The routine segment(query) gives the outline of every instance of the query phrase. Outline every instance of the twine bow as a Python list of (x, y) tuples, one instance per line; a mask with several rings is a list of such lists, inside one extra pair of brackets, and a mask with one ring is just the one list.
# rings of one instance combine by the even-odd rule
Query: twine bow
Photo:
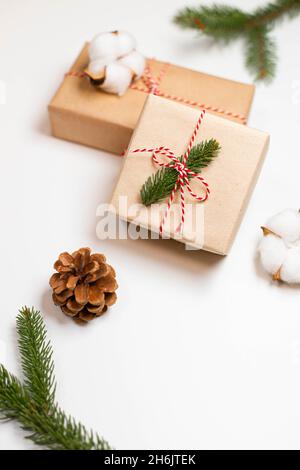
[[(203, 177), (187, 168), (187, 161), (206, 110), (203, 110), (200, 115), (189, 143), (186, 151), (182, 159), (182, 160), (175, 156), (174, 152), (167, 147), (163, 146), (156, 148), (141, 148), (130, 150), (131, 153), (148, 152), (152, 152), (152, 161), (160, 167), (171, 168), (178, 172), (178, 177), (168, 201), (166, 210), (164, 214), (159, 229), (161, 235), (162, 233), (164, 224), (171, 206), (174, 201), (176, 191), (179, 185), (180, 191), (181, 220), (179, 225), (176, 230), (177, 232), (181, 231), (185, 221), (185, 194), (184, 187), (186, 186), (189, 193), (195, 200), (204, 202), (208, 197), (210, 193), (209, 187)], [(192, 191), (189, 181), (192, 178), (196, 178), (204, 187), (205, 193), (203, 197)], [(167, 157), (168, 161), (167, 163), (159, 160), (159, 156)]]

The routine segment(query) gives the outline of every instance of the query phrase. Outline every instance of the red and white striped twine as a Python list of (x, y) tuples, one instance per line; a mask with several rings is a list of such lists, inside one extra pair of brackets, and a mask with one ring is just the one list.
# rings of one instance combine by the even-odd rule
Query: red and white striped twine
[(179, 102), (203, 109), (237, 119), (244, 125), (248, 122), (245, 116), (241, 114), (226, 110), (224, 108), (212, 106), (182, 97), (164, 92), (159, 89), (160, 83), (163, 77), (166, 73), (170, 64), (165, 63), (161, 69), (156, 79), (152, 73), (149, 64), (146, 68), (142, 77), (141, 78), (147, 88), (140, 87), (134, 83), (131, 86), (132, 89), (166, 98), (175, 101)]
[(65, 77), (69, 77), (67, 76), (81, 78), (87, 77), (86, 76), (84, 72), (80, 72), (72, 71), (72, 70), (70, 71), (66, 73), (65, 72)]
[[(182, 97), (164, 92), (159, 89), (159, 86), (163, 77), (166, 73), (170, 65), (171, 64), (165, 63), (161, 69), (157, 77), (155, 78), (151, 71), (149, 64), (145, 70), (143, 75), (141, 78), (145, 86), (145, 88), (133, 83), (130, 88), (145, 93), (152, 94), (185, 104), (200, 108), (209, 111), (214, 112), (239, 120), (242, 124), (246, 125), (247, 121), (246, 117), (241, 114), (232, 112), (220, 107), (216, 107), (195, 101)], [(70, 71), (64, 75), (67, 76), (82, 78), (86, 76), (83, 72)]]
[[(132, 153), (148, 152), (152, 153), (152, 161), (160, 167), (175, 169), (178, 173), (178, 177), (168, 201), (166, 210), (164, 214), (159, 228), (160, 234), (162, 233), (164, 224), (166, 220), (167, 216), (175, 197), (175, 194), (179, 184), (180, 190), (181, 221), (177, 228), (177, 232), (182, 230), (185, 220), (185, 197), (184, 186), (186, 185), (188, 191), (192, 197), (198, 201), (205, 201), (208, 197), (210, 193), (209, 187), (203, 177), (189, 169), (186, 164), (205, 113), (205, 110), (202, 110), (190, 140), (186, 151), (181, 162), (168, 147), (163, 146), (156, 148), (140, 148), (128, 151)], [(204, 196), (200, 196), (192, 190), (189, 182), (189, 178), (195, 178), (201, 182), (204, 187), (205, 192)], [(157, 156), (165, 156), (170, 162), (166, 163), (159, 160)]]

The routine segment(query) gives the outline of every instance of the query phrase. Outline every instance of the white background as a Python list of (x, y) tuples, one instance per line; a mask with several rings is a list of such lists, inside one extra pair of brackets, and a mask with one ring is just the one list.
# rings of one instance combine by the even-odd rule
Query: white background
[[(199, 3), (192, 0), (145, 1), (137, 0), (47, 0), (0, 0), (0, 70), (1, 92), (0, 116), (1, 292), (0, 319), (0, 359), (11, 371), (20, 374), (16, 345), (15, 320), (18, 309), (25, 304), (42, 310), (54, 349), (58, 384), (57, 398), (62, 406), (89, 427), (99, 431), (116, 449), (300, 448), (300, 297), (298, 289), (274, 284), (262, 272), (256, 259), (256, 248), (260, 235), (260, 225), (272, 214), (286, 207), (299, 207), (300, 152), (299, 147), (300, 87), (299, 18), (277, 28), (274, 34), (278, 42), (280, 59), (276, 79), (271, 86), (258, 85), (249, 125), (271, 133), (271, 147), (255, 192), (230, 255), (224, 259), (204, 252), (186, 252), (181, 244), (168, 241), (101, 241), (96, 237), (97, 205), (109, 201), (122, 164), (119, 157), (51, 137), (46, 106), (84, 43), (102, 30), (127, 29), (137, 37), (140, 51), (148, 55), (210, 73), (247, 82), (252, 81), (243, 64), (243, 44), (238, 42), (223, 49), (172, 24), (172, 17), (180, 7)], [(85, 327), (78, 327), (52, 304), (48, 282), (56, 256), (64, 250), (73, 250), (85, 245), (104, 253), (117, 270), (119, 285), (119, 302), (109, 313)], [(0, 424), (0, 449), (33, 449), (15, 423)], [(228, 0), (230, 4), (251, 8), (263, 2)]]

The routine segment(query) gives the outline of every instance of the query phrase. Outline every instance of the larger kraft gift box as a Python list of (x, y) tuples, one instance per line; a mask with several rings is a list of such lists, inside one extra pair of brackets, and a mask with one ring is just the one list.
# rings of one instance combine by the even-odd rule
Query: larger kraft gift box
[[(88, 56), (86, 44), (78, 58), (64, 78), (60, 87), (49, 105), (49, 112), (52, 130), (54, 136), (79, 143), (119, 154), (127, 147), (150, 89), (145, 83), (144, 78), (134, 82), (131, 88), (121, 97), (106, 93), (94, 87), (82, 72), (88, 64)], [(220, 78), (173, 65), (154, 60), (148, 60), (148, 69), (155, 80), (164, 71), (159, 84), (155, 92), (176, 101), (184, 101), (190, 103), (192, 107), (199, 108), (200, 104), (210, 112), (217, 114), (229, 119), (246, 124), (254, 93), (254, 86)]]
[[(247, 204), (255, 186), (269, 142), (268, 134), (207, 113), (205, 113), (194, 143), (213, 138), (219, 142), (221, 149), (217, 157), (200, 173), (210, 187), (210, 195), (205, 202), (198, 202), (190, 195), (185, 185), (185, 220), (180, 237), (176, 228), (181, 219), (180, 191), (178, 187), (174, 201), (170, 208), (174, 208), (172, 215), (175, 220), (172, 226), (167, 224), (164, 233), (190, 246), (223, 255), (227, 254), (231, 246), (246, 209)], [(150, 230), (158, 234), (165, 209), (162, 203), (147, 207), (141, 204), (140, 193), (141, 187), (149, 177), (158, 171), (158, 166), (153, 162), (151, 152), (134, 151), (141, 149), (150, 149), (168, 146), (178, 158), (185, 153), (200, 114), (199, 110), (151, 95), (146, 103), (129, 145), (121, 174), (112, 198), (112, 208), (121, 218)], [(190, 182), (193, 191), (201, 193), (201, 184), (194, 177)], [(163, 161), (163, 155), (158, 158)]]

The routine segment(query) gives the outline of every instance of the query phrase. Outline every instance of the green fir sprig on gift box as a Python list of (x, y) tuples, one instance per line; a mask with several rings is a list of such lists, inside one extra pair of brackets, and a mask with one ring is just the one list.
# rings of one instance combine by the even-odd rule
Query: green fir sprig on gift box
[[(141, 188), (140, 195), (143, 204), (147, 206), (161, 201), (171, 194), (178, 178), (178, 170), (171, 168), (162, 168), (148, 178)], [(191, 150), (186, 163), (187, 168), (195, 173), (200, 173), (202, 169), (209, 165), (214, 158), (216, 158), (221, 148), (218, 142), (214, 139), (210, 139), (210, 140), (202, 142), (194, 146)], [(180, 159), (181, 163), (183, 159), (182, 156)], [(192, 177), (188, 174), (189, 179)]]
[(36, 444), (55, 450), (105, 450), (110, 449), (108, 443), (92, 431), (88, 431), (81, 423), (76, 422), (74, 418), (66, 414), (55, 401), (55, 394), (56, 386), (54, 372), (53, 352), (51, 344), (47, 339), (45, 326), (41, 315), (38, 311), (24, 307), (17, 317), (17, 324), (18, 342), (24, 379), (22, 383), (0, 363), (0, 420), (14, 420), (18, 421), (22, 429), (28, 433), (26, 437)]
[(273, 27), (285, 18), (291, 19), (300, 13), (300, 0), (276, 0), (256, 9), (251, 13), (245, 12), (241, 9), (225, 5), (201, 6), (197, 8), (185, 8), (177, 13), (173, 21), (184, 28), (191, 28), (199, 31), (204, 35), (208, 36), (219, 42), (228, 43), (238, 38), (244, 38), (246, 47), (245, 50), (245, 61), (246, 65), (256, 80), (269, 81), (274, 77), (277, 59), (276, 50), (276, 45), (270, 34)]

